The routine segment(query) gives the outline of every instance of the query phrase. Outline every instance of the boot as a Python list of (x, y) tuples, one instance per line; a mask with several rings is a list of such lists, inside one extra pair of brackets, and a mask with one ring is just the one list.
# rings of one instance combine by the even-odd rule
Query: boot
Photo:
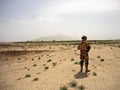
[(80, 73), (81, 72), (83, 72), (83, 65), (81, 65)]
[(88, 73), (86, 72), (90, 72), (89, 68), (88, 70), (88, 65), (85, 66), (86, 68), (85, 72)]

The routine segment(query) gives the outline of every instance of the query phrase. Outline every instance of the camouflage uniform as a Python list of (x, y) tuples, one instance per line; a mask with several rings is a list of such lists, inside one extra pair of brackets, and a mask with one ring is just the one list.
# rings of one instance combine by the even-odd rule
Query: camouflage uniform
[(81, 62), (80, 60), (80, 65), (83, 65), (85, 61), (85, 65), (88, 65), (90, 63), (88, 62), (89, 58), (88, 53), (90, 49), (90, 45), (85, 41), (81, 41), (81, 42), (78, 46), (78, 50), (80, 50), (80, 56)]

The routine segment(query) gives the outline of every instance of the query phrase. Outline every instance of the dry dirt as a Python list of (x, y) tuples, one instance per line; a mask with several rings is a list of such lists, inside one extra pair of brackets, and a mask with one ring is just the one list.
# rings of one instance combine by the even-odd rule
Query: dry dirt
[[(77, 50), (77, 46), (75, 45), (44, 45), (40, 46), (33, 46), (27, 47), (13, 46), (15, 47), (10, 46), (0, 47), (0, 90), (60, 90), (60, 86), (61, 87), (65, 85), (68, 89), (69, 90), (80, 90), (76, 87), (82, 85), (85, 86), (85, 90), (120, 90), (120, 48), (113, 45), (114, 46), (106, 45), (91, 45), (92, 47), (90, 52), (89, 53), (90, 58), (89, 63), (89, 67), (91, 71), (92, 72), (86, 73), (80, 73), (80, 68), (79, 64), (76, 64), (80, 61), (79, 56), (80, 52)], [(77, 85), (78, 86), (74, 87), (70, 87), (68, 83), (69, 83), (73, 80), (77, 82)], [(97, 75), (93, 75), (94, 71)], [(105, 61), (101, 61), (102, 58)], [(48, 66), (48, 69), (44, 69), (47, 68)]]

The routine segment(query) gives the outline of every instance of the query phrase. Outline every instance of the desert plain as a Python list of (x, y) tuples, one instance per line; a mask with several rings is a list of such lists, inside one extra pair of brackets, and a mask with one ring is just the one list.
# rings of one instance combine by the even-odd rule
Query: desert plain
[[(62, 88), (62, 87), (66, 87), (67, 89), (68, 90), (120, 90), (120, 44), (91, 44), (91, 49), (89, 53), (89, 69), (92, 70), (88, 73), (85, 73), (85, 67), (83, 73), (79, 72), (80, 70), (80, 64), (79, 66), (80, 58), (80, 51), (76, 49), (78, 45), (66, 44), (38, 44), (32, 43), (34, 44), (28, 43), (16, 43), (9, 43), (11, 44), (4, 45), (0, 45), (0, 90), (67, 90)], [(71, 82), (75, 82), (75, 85), (70, 85)], [(85, 88), (80, 88), (81, 86)]]

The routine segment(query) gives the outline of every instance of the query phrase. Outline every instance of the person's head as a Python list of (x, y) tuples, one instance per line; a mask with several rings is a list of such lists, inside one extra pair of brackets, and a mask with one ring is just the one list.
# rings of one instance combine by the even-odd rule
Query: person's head
[(88, 40), (87, 39), (87, 36), (83, 36), (80, 38), (84, 41)]

